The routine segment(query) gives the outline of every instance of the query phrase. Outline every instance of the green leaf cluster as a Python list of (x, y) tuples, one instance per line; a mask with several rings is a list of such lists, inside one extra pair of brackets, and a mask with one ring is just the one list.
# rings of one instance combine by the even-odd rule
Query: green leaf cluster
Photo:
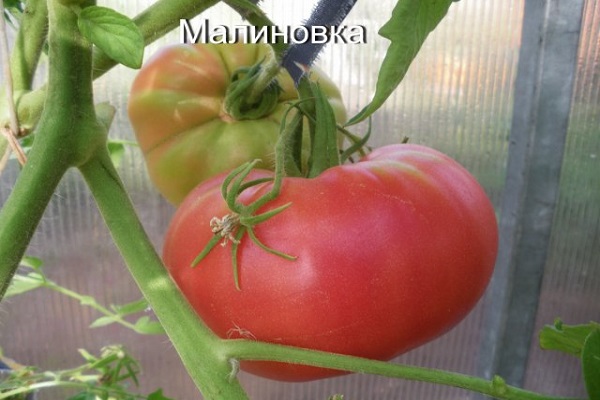
[(600, 324), (596, 322), (591, 322), (587, 324), (575, 325), (565, 325), (558, 318), (552, 326), (548, 325), (543, 328), (540, 333), (540, 345), (543, 349), (560, 351), (580, 358), (585, 384), (590, 400), (600, 400)]
[(143, 36), (136, 24), (128, 17), (110, 8), (98, 6), (90, 6), (82, 9), (78, 15), (78, 26), (80, 31), (86, 38), (114, 60), (128, 67), (136, 69), (141, 67), (145, 45)]
[[(142, 298), (142, 299), (122, 305), (111, 305), (110, 307), (113, 313), (96, 319), (90, 326), (90, 328), (96, 328), (101, 327), (115, 323), (122, 323), (125, 319), (125, 317), (134, 314), (145, 312), (149, 307), (148, 302)], [(131, 325), (126, 325), (131, 329), (137, 333), (141, 334), (156, 335), (164, 334), (164, 330), (159, 322), (150, 318), (149, 316), (145, 315), (140, 317)]]
[(80, 348), (79, 352), (85, 362), (73, 368), (57, 371), (40, 371), (33, 367), (21, 367), (12, 371), (6, 378), (0, 382), (0, 399), (16, 399), (40, 389), (61, 388), (75, 390), (76, 394), (70, 396), (66, 400), (142, 400), (173, 400), (163, 395), (161, 388), (147, 395), (138, 394), (130, 390), (129, 386), (133, 384), (136, 388), (139, 384), (138, 377), (140, 370), (139, 364), (121, 345), (111, 345), (102, 348), (99, 355), (94, 355), (86, 350)]
[(46, 277), (43, 270), (43, 262), (38, 258), (26, 256), (21, 260), (22, 272), (16, 274), (5, 295), (6, 297), (10, 297), (22, 294), (40, 288), (46, 288), (70, 297), (79, 301), (81, 305), (93, 308), (104, 315), (92, 322), (90, 328), (96, 328), (105, 326), (115, 323), (119, 324), (140, 334), (144, 334), (157, 335), (164, 334), (164, 330), (159, 322), (146, 315), (139, 317), (132, 323), (128, 321), (126, 317), (145, 312), (149, 309), (149, 304), (145, 298), (121, 305), (112, 305), (105, 307), (99, 303), (96, 299), (90, 296), (80, 294), (62, 286)]

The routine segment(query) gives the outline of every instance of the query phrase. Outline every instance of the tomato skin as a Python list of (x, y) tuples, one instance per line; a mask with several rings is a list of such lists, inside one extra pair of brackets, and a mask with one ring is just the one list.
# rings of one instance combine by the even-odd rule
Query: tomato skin
[[(283, 70), (276, 79), (283, 90), (276, 108), (265, 117), (253, 120), (235, 120), (223, 110), (225, 94), (234, 71), (241, 67), (249, 67), (264, 59), (270, 50), (269, 45), (236, 43), (226, 44), (199, 44), (175, 45), (164, 48), (145, 63), (133, 82), (128, 105), (128, 114), (145, 159), (151, 179), (159, 191), (173, 204), (179, 204), (188, 192), (203, 180), (252, 160), (262, 159), (261, 168), (273, 168), (273, 148), (280, 130), (280, 123), (289, 101), (297, 99), (297, 92), (290, 76)], [(318, 80), (333, 107), (337, 120), (343, 122), (346, 116), (340, 93), (334, 84), (318, 69), (313, 69), (312, 79)]]
[[(285, 178), (280, 196), (259, 212), (292, 202), (288, 209), (255, 227), (256, 236), (268, 246), (298, 257), (294, 262), (264, 252), (245, 235), (239, 247), (239, 274), (241, 290), (236, 290), (232, 273), (230, 244), (215, 247), (196, 268), (189, 266), (212, 236), (208, 221), (213, 217), (221, 217), (230, 213), (219, 193), (222, 176), (200, 185), (192, 191), (177, 211), (168, 230), (164, 247), (164, 261), (177, 284), (200, 316), (215, 333), (224, 338), (246, 338), (383, 360), (387, 360), (435, 338), (449, 330), (467, 315), (484, 292), (491, 275), (497, 252), (497, 226), (493, 207), (481, 187), (465, 169), (447, 156), (427, 147), (404, 144), (378, 148), (359, 163), (330, 168), (314, 179)], [(270, 362), (242, 362), (242, 369), (252, 373), (277, 380), (302, 381), (343, 374), (339, 371)], [(241, 195), (241, 202), (252, 201), (267, 190), (269, 183), (247, 191)], [(263, 176), (269, 172), (259, 171), (253, 177)]]

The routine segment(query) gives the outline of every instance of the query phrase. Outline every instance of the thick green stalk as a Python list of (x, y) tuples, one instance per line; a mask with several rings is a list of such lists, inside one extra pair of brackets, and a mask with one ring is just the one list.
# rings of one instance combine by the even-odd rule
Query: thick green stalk
[[(222, 0), (228, 5), (244, 19), (257, 28), (276, 26), (261, 9), (249, 1), (247, 0)], [(289, 46), (281, 36), (276, 36), (268, 35), (267, 43), (270, 43), (275, 53), (277, 61), (280, 62)]]
[[(19, 25), (19, 29), (13, 47), (9, 62), (11, 72), (13, 97), (16, 104), (21, 96), (31, 90), (33, 80), (41, 53), (45, 42), (47, 38), (48, 24), (48, 12), (46, 0), (29, 0), (26, 3), (24, 12)], [(33, 126), (17, 126), (15, 132), (16, 135), (28, 133)], [(7, 142), (3, 137), (0, 137), (0, 155), (4, 153)], [(0, 100), (1, 107), (8, 107), (8, 103), (3, 102), (8, 100), (4, 98)], [(39, 104), (42, 104), (44, 98), (38, 96)], [(38, 116), (41, 112), (41, 106), (37, 111)], [(27, 120), (27, 116), (21, 115)], [(0, 165), (0, 172), (3, 170)]]
[(10, 60), (10, 65), (12, 73), (13, 84), (13, 88), (15, 92), (30, 90), (36, 69), (43, 46), (46, 40), (46, 35), (48, 28), (48, 12), (46, 0), (27, 0), (25, 7), (25, 11), (20, 22), (20, 28), (14, 44)]
[(113, 238), (125, 260), (131, 273), (165, 329), (194, 382), (207, 400), (228, 399), (226, 400), (248, 399), (239, 383), (231, 374), (230, 358), (221, 352), (222, 347), (221, 340), (214, 335), (196, 315), (171, 279), (145, 233), (106, 151), (104, 149), (99, 155), (80, 168), (91, 190)]
[(275, 56), (269, 59), (268, 59), (261, 64), (261, 69), (255, 82), (254, 83), (246, 101), (249, 104), (253, 104), (258, 102), (266, 89), (270, 86), (275, 78), (279, 73), (281, 68), (280, 63)]
[(171, 280), (145, 234), (111, 163), (105, 146), (106, 140), (105, 128), (97, 122), (93, 104), (91, 44), (80, 35), (75, 14), (56, 0), (50, 0), (49, 5), (49, 70), (48, 93), (36, 133), (36, 139), (28, 162), (21, 173), (10, 196), (0, 212), (0, 293), (4, 293), (13, 276), (50, 199), (61, 178), (69, 167), (78, 165), (89, 184), (110, 229), (131, 271), (173, 342), (192, 377), (207, 399), (247, 399), (246, 395), (237, 381), (229, 378), (231, 368), (228, 359), (219, 351), (218, 340), (196, 316)]
[(224, 350), (228, 357), (240, 360), (267, 361), (276, 361), (300, 364), (383, 376), (438, 384), (460, 388), (479, 393), (501, 400), (585, 400), (581, 399), (562, 397), (555, 397), (528, 391), (505, 384), (503, 380), (497, 377), (491, 381), (480, 378), (447, 371), (385, 362), (323, 352), (246, 340), (231, 340), (223, 342)]
[[(21, 260), (46, 207), (57, 185), (68, 166), (56, 157), (44, 157), (37, 151), (32, 151), (28, 161), (25, 165), (9, 197), (0, 211), (0, 298), (3, 296)], [(42, 128), (40, 132), (46, 130)]]
[(91, 80), (91, 44), (81, 37), (77, 28), (76, 17), (69, 9), (61, 5), (56, 1), (49, 1), (49, 59), (48, 96), (44, 110), (41, 116), (35, 143), (29, 155), (29, 159), (19, 176), (11, 194), (0, 211), (0, 292), (1, 299), (12, 278), (54, 191), (60, 180), (68, 168), (85, 160), (98, 144), (105, 140), (104, 130), (96, 121), (94, 111)]

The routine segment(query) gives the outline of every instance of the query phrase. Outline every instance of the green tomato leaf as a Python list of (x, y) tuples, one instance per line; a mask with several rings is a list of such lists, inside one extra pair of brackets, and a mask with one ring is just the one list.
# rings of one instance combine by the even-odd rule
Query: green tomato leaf
[(109, 139), (107, 145), (108, 151), (114, 166), (117, 168), (120, 166), (126, 151), (126, 147), (129, 146), (139, 147), (139, 144), (137, 142), (133, 141), (118, 139)]
[(83, 9), (80, 13), (78, 19), (78, 25), (79, 29), (84, 36), (114, 60), (128, 67), (136, 69), (140, 68), (143, 60), (144, 44), (144, 38), (135, 23), (128, 17), (109, 8), (97, 6), (91, 6)]
[(311, 144), (311, 153), (308, 161), (309, 165), (308, 177), (310, 178), (318, 176), (327, 169), (340, 164), (340, 158), (338, 146), (338, 135), (336, 122), (334, 112), (325, 95), (320, 88), (318, 84), (311, 82), (305, 78), (303, 84), (307, 85), (311, 92), (310, 96), (314, 98), (315, 118), (315, 123), (310, 126)]
[(116, 113), (116, 108), (108, 102), (102, 102), (95, 105), (95, 109), (97, 118), (100, 123), (105, 127), (107, 132), (108, 132), (113, 121)]
[(540, 332), (539, 340), (541, 348), (545, 350), (552, 350), (561, 351), (579, 357), (581, 354), (584, 343), (589, 334), (596, 329), (600, 329), (600, 324), (593, 322), (581, 325), (563, 325), (562, 321), (556, 320), (553, 326), (546, 325)]
[(129, 303), (122, 305), (112, 306), (113, 310), (120, 315), (123, 316), (136, 313), (145, 311), (148, 307), (148, 303), (143, 297), (142, 299)]
[[(35, 134), (30, 134), (19, 140), (19, 143), (23, 152), (27, 157), (31, 149), (35, 138)], [(11, 152), (10, 159), (14, 159), (16, 160), (18, 158), (15, 152)], [(4, 140), (4, 137), (1, 138)]]
[(91, 306), (96, 305), (98, 304), (95, 298), (91, 296), (85, 295), (79, 297), (80, 304), (86, 306)]
[(108, 141), (107, 146), (112, 163), (117, 169), (121, 164), (122, 160), (125, 153), (125, 145), (122, 143)]
[(596, 328), (589, 334), (585, 340), (581, 355), (582, 361), (583, 374), (587, 391), (589, 396), (589, 400), (600, 400), (600, 329)]
[(152, 320), (147, 316), (142, 316), (137, 320), (135, 324), (135, 328), (134, 328), (137, 333), (151, 335), (157, 335), (164, 334), (165, 332), (161, 324), (157, 321)]
[(40, 273), (33, 272), (26, 275), (15, 275), (12, 281), (5, 294), (5, 298), (11, 297), (31, 291), (39, 288), (44, 286), (44, 280)]
[(433, 31), (446, 14), (453, 0), (399, 0), (393, 10), (391, 19), (384, 24), (379, 31), (379, 35), (392, 41), (380, 68), (374, 97), (371, 102), (347, 123), (347, 125), (355, 124), (369, 117), (383, 104), (401, 82), (408, 70), (410, 65), (430, 32)]
[(24, 256), (21, 261), (20, 265), (37, 270), (38, 270), (42, 267), (43, 263), (44, 262), (40, 259), (35, 257), (28, 256)]
[(87, 351), (88, 350), (82, 349), (78, 349), (78, 351), (83, 358), (84, 358), (87, 363), (91, 364), (97, 361), (97, 358)]
[(114, 316), (104, 316), (97, 319), (91, 323), (89, 327), (92, 328), (96, 328), (101, 327), (115, 323), (118, 319), (118, 317)]

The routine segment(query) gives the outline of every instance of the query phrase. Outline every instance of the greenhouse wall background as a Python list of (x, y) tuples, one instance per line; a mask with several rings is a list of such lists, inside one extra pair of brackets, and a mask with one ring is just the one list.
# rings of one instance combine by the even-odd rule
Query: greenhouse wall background
[[(399, 142), (404, 137), (450, 154), (474, 174), (493, 201), (500, 223), (504, 259), (484, 299), (460, 325), (435, 341), (398, 357), (395, 361), (482, 376), (498, 372), (528, 389), (559, 396), (586, 396), (577, 358), (539, 349), (537, 335), (541, 327), (559, 317), (571, 325), (600, 319), (600, 77), (600, 0), (461, 0), (450, 7), (450, 13), (427, 40), (400, 87), (372, 120), (372, 142), (374, 146)], [(79, 363), (78, 347), (94, 351), (110, 343), (123, 343), (142, 364), (141, 387), (143, 392), (163, 387), (165, 395), (178, 399), (200, 398), (167, 337), (142, 336), (117, 326), (88, 329), (98, 315), (74, 301), (46, 290), (39, 290), (9, 299), (0, 306), (0, 346), (9, 357), (45, 369), (59, 369)], [(134, 301), (141, 296), (118, 253), (79, 173), (70, 171), (57, 189), (27, 254), (43, 259), (48, 277), (73, 290), (93, 296), (106, 305)], [(317, 62), (339, 86), (351, 116), (367, 104), (375, 88), (378, 67), (389, 42), (375, 34), (396, 3), (392, 0), (360, 1), (344, 23), (366, 26), (368, 34), (365, 44), (329, 44)], [(461, 389), (362, 375), (352, 375), (304, 384), (279, 383), (241, 373), (241, 381), (252, 399), (323, 399), (340, 392), (348, 399), (474, 399), (479, 397)], [(129, 145), (118, 168), (143, 223), (158, 249), (174, 209), (152, 188), (139, 149)], [(110, 132), (111, 138), (134, 139), (125, 108), (134, 71), (119, 65), (95, 83), (97, 101), (109, 100), (119, 111)], [(264, 8), (271, 19), (282, 25), (296, 25), (309, 14), (314, 2), (263, 0)], [(215, 24), (238, 25), (245, 23), (225, 6), (218, 5), (201, 16)], [(0, 177), (0, 203), (6, 201), (19, 171), (14, 159)], [(556, 198), (537, 198), (531, 186), (552, 184), (547, 168), (558, 168)], [(151, 2), (141, 0), (124, 2), (98, 1), (133, 17)], [(551, 117), (564, 121), (564, 141), (558, 123), (551, 126), (557, 131), (538, 131), (549, 122), (542, 120), (550, 107), (562, 107), (565, 115), (555, 111)], [(179, 41), (176, 31), (146, 48), (146, 59), (159, 48)], [(555, 60), (562, 58), (572, 74), (553, 75)], [(564, 93), (558, 106), (547, 93)], [(573, 44), (571, 59), (568, 48), (559, 47), (570, 40)], [(514, 164), (517, 152), (521, 151), (523, 165)], [(525, 44), (538, 43), (524, 54), (521, 49)], [(557, 157), (543, 157), (544, 151), (557, 153)], [(537, 164), (536, 156), (551, 164)], [(531, 64), (529, 72), (523, 70), (524, 62)], [(522, 185), (506, 183), (519, 178)], [(535, 241), (524, 233), (538, 235)], [(532, 111), (524, 117), (524, 106)]]

